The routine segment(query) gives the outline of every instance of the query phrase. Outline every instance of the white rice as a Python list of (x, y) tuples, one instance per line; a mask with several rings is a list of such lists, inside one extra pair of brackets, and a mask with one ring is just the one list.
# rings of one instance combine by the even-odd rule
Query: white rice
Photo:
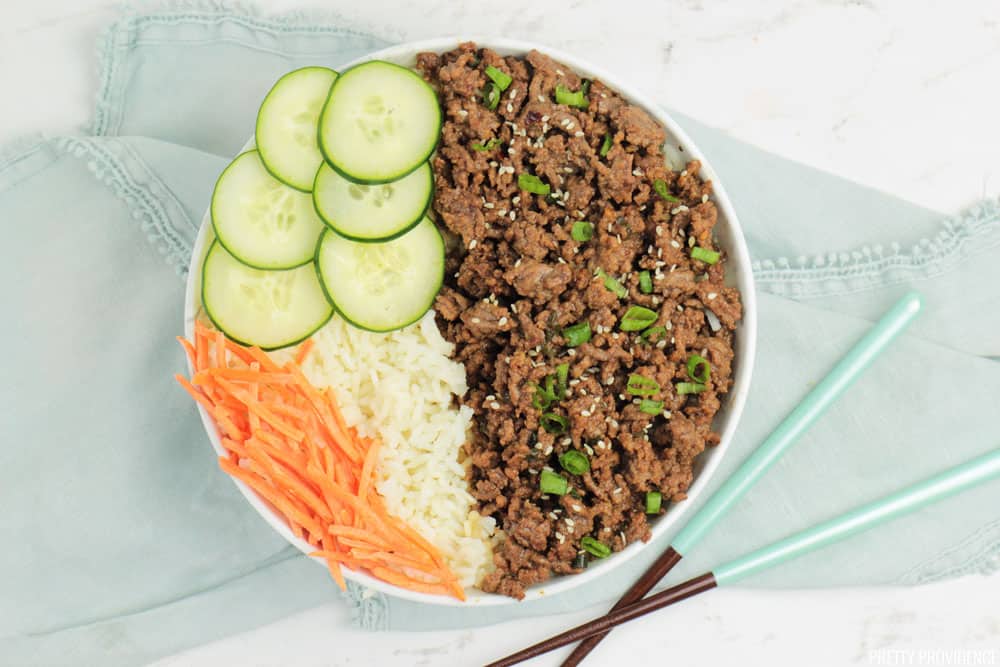
[(335, 317), (313, 336), (315, 344), (302, 369), (314, 385), (333, 388), (348, 424), (356, 425), (360, 434), (381, 440), (376, 487), (385, 500), (388, 509), (439, 548), (464, 586), (473, 586), (493, 569), (492, 558), (496, 521), (473, 510), (475, 502), (467, 490), (466, 466), (459, 460), (473, 414), (469, 407), (453, 408), (453, 397), (463, 395), (467, 389), (464, 366), (448, 357), (454, 347), (442, 338), (432, 312), (410, 327), (383, 335), (358, 329)]

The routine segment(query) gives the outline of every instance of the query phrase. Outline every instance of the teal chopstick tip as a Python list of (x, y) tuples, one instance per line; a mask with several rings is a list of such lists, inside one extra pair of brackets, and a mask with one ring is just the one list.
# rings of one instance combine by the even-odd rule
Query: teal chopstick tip
[(922, 309), (923, 297), (913, 290), (900, 298), (868, 331), (858, 342), (804, 398), (767, 438), (719, 488), (673, 539), (672, 545), (678, 553), (687, 554), (798, 438), (874, 361), (885, 348), (908, 326)]

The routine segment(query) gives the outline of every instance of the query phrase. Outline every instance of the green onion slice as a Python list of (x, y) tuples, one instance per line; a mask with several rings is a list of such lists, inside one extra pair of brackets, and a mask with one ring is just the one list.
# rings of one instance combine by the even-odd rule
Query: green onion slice
[(660, 385), (654, 380), (638, 374), (631, 374), (628, 379), (626, 387), (628, 393), (637, 396), (647, 396), (657, 394), (660, 390)]
[(581, 86), (581, 91), (585, 97), (589, 95), (590, 85), (591, 87), (591, 81), (588, 79), (583, 79)]
[(574, 569), (585, 569), (587, 566), (587, 554), (582, 552), (577, 554), (576, 558), (574, 559), (573, 564)]
[(666, 182), (662, 179), (658, 178), (654, 180), (653, 186), (656, 193), (663, 199), (670, 202), (678, 203), (682, 200), (670, 194)]
[(557, 366), (556, 371), (556, 385), (558, 393), (558, 398), (561, 399), (565, 397), (568, 384), (569, 363), (562, 363)]
[(605, 558), (611, 555), (612, 551), (610, 547), (599, 541), (589, 536), (586, 536), (581, 539), (581, 546), (585, 551), (598, 558)]
[(658, 316), (656, 312), (641, 306), (631, 306), (626, 312), (621, 321), (619, 326), (622, 331), (640, 331), (647, 328), (655, 322)]
[(548, 195), (550, 192), (550, 186), (534, 175), (525, 173), (518, 174), (518, 187), (522, 190), (535, 194), (542, 195)]
[(664, 405), (664, 401), (656, 401), (649, 399), (643, 399), (639, 406), (640, 411), (652, 415), (658, 415), (662, 412)]
[(642, 293), (649, 294), (653, 291), (653, 287), (651, 275), (649, 271), (641, 271), (639, 274), (639, 288)]
[(647, 492), (645, 498), (645, 510), (646, 514), (657, 514), (660, 510), (662, 502), (662, 497), (661, 493), (653, 491), (654, 492)]
[(558, 104), (563, 104), (574, 107), (584, 109), (588, 108), (589, 104), (584, 90), (572, 91), (560, 84), (557, 84), (555, 92), (555, 99)]
[(689, 377), (696, 382), (704, 384), (709, 380), (711, 373), (711, 367), (709, 361), (700, 355), (692, 354), (687, 361), (687, 372)]
[(605, 272), (599, 267), (596, 272), (597, 276), (602, 278), (605, 287), (619, 298), (625, 298), (628, 294), (627, 289), (616, 279)]
[(472, 143), (471, 147), (478, 152), (485, 152), (493, 149), (501, 143), (498, 138), (490, 138), (487, 142), (483, 143)]
[(658, 336), (666, 337), (666, 328), (663, 326), (654, 326), (656, 327), (651, 327), (640, 334), (640, 339), (647, 341), (653, 341), (653, 337)]
[(543, 494), (564, 495), (568, 489), (568, 483), (565, 478), (558, 474), (547, 470), (542, 470), (540, 477), (540, 489)]
[(599, 153), (600, 157), (606, 157), (611, 148), (613, 144), (612, 134), (606, 133), (603, 140)]
[(495, 84), (490, 83), (482, 92), (483, 102), (486, 107), (491, 110), (496, 110), (500, 99), (501, 93)]
[(566, 418), (556, 413), (550, 412), (546, 412), (541, 415), (540, 422), (541, 426), (549, 433), (558, 434), (564, 433), (568, 429), (569, 423)]
[(585, 321), (563, 329), (562, 334), (566, 341), (567, 347), (576, 347), (591, 340), (591, 331), (589, 322)]
[(705, 391), (706, 385), (701, 383), (681, 382), (676, 384), (676, 390), (678, 395), (695, 394)]
[(695, 246), (691, 251), (691, 255), (692, 259), (698, 260), (706, 263), (712, 265), (716, 264), (720, 257), (720, 253), (715, 251), (698, 246)]
[(504, 91), (508, 88), (512, 81), (512, 77), (499, 69), (489, 64), (485, 69), (486, 74), (500, 90), (498, 91)]
[(559, 456), (559, 461), (562, 468), (571, 474), (576, 475), (584, 474), (590, 470), (590, 463), (588, 457), (584, 454), (575, 450), (570, 450)]
[(583, 242), (589, 241), (593, 236), (594, 230), (594, 225), (587, 221), (578, 221), (573, 223), (571, 230), (571, 237), (576, 241)]

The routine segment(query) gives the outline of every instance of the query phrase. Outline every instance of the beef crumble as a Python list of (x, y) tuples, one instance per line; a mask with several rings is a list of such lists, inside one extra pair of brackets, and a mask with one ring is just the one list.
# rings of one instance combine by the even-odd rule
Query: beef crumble
[[(444, 285), (436, 301), (438, 324), (467, 370), (469, 391), (464, 400), (476, 413), (468, 445), (470, 488), (482, 514), (493, 516), (507, 535), (493, 556), (497, 568), (480, 583), (483, 590), (522, 598), (526, 587), (556, 575), (579, 572), (588, 556), (580, 541), (587, 536), (615, 551), (651, 535), (645, 504), (647, 492), (660, 492), (665, 504), (684, 499), (697, 455), (720, 440), (711, 423), (731, 382), (734, 330), (742, 312), (738, 290), (724, 285), (725, 257), (711, 234), (717, 218), (710, 181), (700, 180), (697, 160), (678, 173), (668, 167), (662, 150), (666, 130), (642, 109), (630, 104), (598, 80), (586, 82), (565, 66), (534, 50), (523, 57), (504, 57), (466, 42), (447, 54), (420, 53), (417, 68), (438, 91), (445, 118), (439, 149), (434, 160), (436, 217), (451, 240)], [(482, 93), (494, 86), (485, 70), (490, 65), (511, 78), (493, 111)], [(633, 305), (651, 309), (656, 318), (638, 331), (623, 331), (622, 318)], [(542, 494), (539, 477), (547, 469), (568, 480), (568, 492)], [(563, 469), (559, 457), (570, 450), (585, 456), (590, 469), (578, 475)], [(702, 381), (699, 393), (677, 392), (696, 384), (687, 365), (695, 354), (711, 365), (708, 379), (700, 365), (693, 374)], [(535, 176), (550, 190), (537, 195), (518, 186), (522, 174)], [(574, 106), (555, 102), (557, 85), (587, 101)], [(589, 324), (589, 341), (574, 340), (567, 327)], [(705, 256), (711, 263), (691, 258), (695, 246), (711, 252)], [(630, 376), (641, 376), (641, 386), (630, 386)]]

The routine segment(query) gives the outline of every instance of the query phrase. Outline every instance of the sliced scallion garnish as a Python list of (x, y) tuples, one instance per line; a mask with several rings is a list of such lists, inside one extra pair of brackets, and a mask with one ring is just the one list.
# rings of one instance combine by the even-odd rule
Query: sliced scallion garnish
[(641, 271), (639, 274), (639, 288), (642, 293), (649, 294), (653, 291), (653, 287), (651, 275), (649, 271)]
[(658, 492), (652, 491), (646, 493), (645, 500), (645, 510), (646, 514), (656, 514), (660, 511), (662, 500), (662, 495)]
[(658, 316), (656, 312), (641, 306), (631, 306), (626, 312), (621, 321), (618, 327), (623, 331), (642, 331), (654, 323)]
[(692, 259), (698, 260), (706, 263), (707, 264), (713, 265), (717, 263), (720, 257), (720, 253), (715, 251), (698, 246), (694, 246), (691, 251), (691, 255)]
[(609, 275), (600, 268), (595, 271), (597, 276), (603, 279), (603, 283), (605, 287), (619, 298), (625, 298), (628, 294), (627, 289), (622, 285), (620, 281)]
[(653, 187), (656, 193), (664, 200), (675, 203), (679, 203), (681, 200), (670, 193), (666, 182), (662, 179), (658, 178), (654, 180)]
[(711, 374), (711, 366), (708, 360), (697, 354), (692, 354), (687, 360), (686, 364), (688, 376), (697, 383), (703, 384), (708, 382)]
[(558, 474), (548, 470), (542, 470), (539, 483), (540, 490), (543, 494), (562, 495), (566, 494), (568, 487), (568, 483), (566, 479)]
[(701, 383), (683, 382), (675, 384), (676, 390), (678, 395), (695, 394), (705, 391), (706, 385)]
[(486, 75), (494, 82), (501, 92), (506, 90), (512, 82), (512, 77), (501, 70), (489, 64), (485, 69)]
[(556, 371), (556, 386), (558, 393), (558, 398), (560, 399), (565, 398), (568, 385), (568, 381), (569, 363), (562, 363), (557, 366)]
[(518, 176), (518, 188), (524, 191), (544, 196), (550, 194), (550, 186), (534, 175), (521, 172)]
[(496, 110), (500, 99), (501, 93), (495, 84), (490, 83), (482, 92), (483, 103), (489, 110)]
[(640, 403), (639, 410), (647, 414), (654, 415), (658, 415), (662, 412), (664, 405), (663, 401), (656, 401), (649, 399), (643, 399)]
[(490, 138), (487, 142), (483, 143), (476, 142), (471, 144), (471, 147), (478, 152), (485, 152), (493, 149), (498, 146), (502, 142), (497, 138)]
[(584, 454), (575, 450), (570, 450), (559, 456), (559, 461), (562, 468), (571, 474), (576, 475), (584, 474), (590, 470), (590, 463), (588, 457)]
[(548, 433), (559, 434), (565, 433), (569, 425), (567, 418), (552, 412), (546, 412), (541, 415), (540, 420), (540, 424)]
[(576, 241), (583, 242), (589, 241), (593, 236), (594, 230), (594, 225), (587, 221), (578, 221), (573, 223), (571, 230), (571, 237)]
[(555, 92), (555, 99), (558, 104), (563, 104), (574, 107), (584, 109), (588, 108), (589, 104), (585, 93), (582, 89), (578, 91), (572, 91), (560, 84), (557, 84)]
[(598, 558), (607, 558), (612, 552), (610, 547), (590, 536), (586, 536), (581, 539), (581, 547), (590, 554)]
[(591, 331), (589, 322), (585, 321), (565, 328), (562, 333), (568, 347), (576, 347), (591, 340)]
[(631, 374), (628, 379), (626, 389), (630, 394), (637, 396), (647, 396), (657, 394), (660, 390), (660, 385), (654, 380), (638, 374)]
[(603, 139), (601, 147), (599, 153), (600, 157), (606, 157), (611, 148), (613, 144), (612, 134), (606, 133)]

